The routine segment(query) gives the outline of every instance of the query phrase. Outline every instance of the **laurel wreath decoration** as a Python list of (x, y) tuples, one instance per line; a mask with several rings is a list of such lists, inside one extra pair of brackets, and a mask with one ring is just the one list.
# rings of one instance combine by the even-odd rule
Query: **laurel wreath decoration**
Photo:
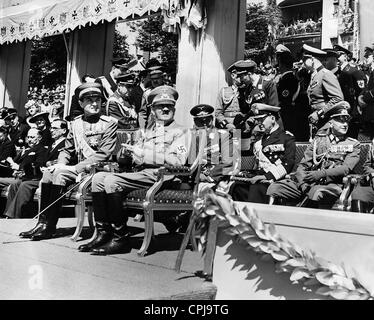
[(297, 245), (289, 241), (278, 234), (273, 224), (265, 224), (258, 216), (255, 209), (248, 207), (240, 208), (226, 192), (219, 191), (214, 192), (209, 188), (194, 204), (198, 216), (196, 226), (196, 232), (199, 250), (205, 253), (209, 225), (212, 219), (219, 219), (221, 227), (226, 227), (225, 232), (232, 236), (252, 250), (261, 255), (261, 261), (275, 261), (276, 273), (286, 272), (291, 274), (289, 279), (294, 283), (302, 284), (304, 290), (326, 296), (330, 296), (336, 299), (345, 300), (373, 300), (374, 296), (370, 292), (356, 277), (350, 277), (345, 270), (344, 265), (340, 266), (318, 257), (312, 251), (304, 250)]

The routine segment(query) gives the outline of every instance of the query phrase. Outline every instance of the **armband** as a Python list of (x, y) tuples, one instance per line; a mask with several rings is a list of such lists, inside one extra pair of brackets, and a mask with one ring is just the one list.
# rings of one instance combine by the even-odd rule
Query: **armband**
[(228, 122), (226, 119), (224, 120), (220, 122), (219, 122), (217, 127), (221, 129), (225, 129), (228, 124)]

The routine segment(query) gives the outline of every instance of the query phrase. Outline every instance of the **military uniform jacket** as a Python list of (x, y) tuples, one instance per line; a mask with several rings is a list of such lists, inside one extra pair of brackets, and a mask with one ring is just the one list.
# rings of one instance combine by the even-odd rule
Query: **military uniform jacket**
[(364, 101), (367, 105), (367, 107), (363, 108), (363, 113), (362, 117), (364, 121), (373, 120), (374, 120), (374, 70), (370, 69), (370, 73), (369, 78), (366, 89), (363, 92), (363, 99)]
[(239, 94), (239, 98), (240, 112), (235, 118), (233, 124), (238, 128), (242, 128), (243, 124), (243, 120), (249, 115), (251, 105), (254, 103), (262, 103), (267, 104), (273, 106), (278, 106), (279, 102), (278, 97), (276, 85), (273, 80), (269, 81), (263, 79), (262, 75), (258, 80), (257, 84), (247, 89), (246, 92)]
[[(193, 130), (192, 135), (192, 139), (189, 160), (188, 159), (189, 165), (193, 163), (199, 154), (200, 147), (202, 147), (202, 154), (200, 154), (200, 159), (202, 164), (200, 178), (200, 182), (217, 182), (224, 176), (231, 176), (235, 169), (234, 164), (238, 162), (240, 156), (232, 138), (230, 138), (230, 134), (227, 130), (212, 128), (207, 130), (203, 129)], [(204, 146), (199, 145), (205, 142)]]
[(12, 158), (16, 156), (16, 151), (14, 143), (8, 138), (6, 140), (1, 143), (0, 144), (0, 161), (3, 161), (10, 157)]
[(277, 76), (274, 80), (275, 84), (276, 83), (279, 102), (279, 106), (282, 108), (287, 107), (294, 105), (294, 102), (298, 95), (300, 88), (299, 82), (294, 74), (292, 70), (283, 73)]
[(21, 122), (21, 120), (20, 119), (20, 124), (15, 128), (12, 127), (9, 132), (9, 135), (12, 141), (15, 145), (15, 146), (20, 147), (25, 145), (25, 140), (27, 133), (30, 128), (30, 126), (26, 123)]
[(307, 171), (323, 170), (325, 174), (325, 178), (318, 182), (318, 184), (341, 183), (343, 177), (350, 173), (359, 161), (360, 155), (360, 144), (357, 140), (348, 137), (342, 140), (329, 133), (325, 133), (321, 134), (317, 134), (312, 143), (308, 146), (300, 163), (296, 171), (296, 180), (300, 185), (304, 183), (303, 180)]
[(89, 122), (84, 119), (83, 116), (79, 116), (71, 122), (71, 128), (66, 139), (65, 148), (60, 153), (58, 159), (58, 163), (69, 164), (75, 156), (77, 156), (78, 162), (75, 169), (79, 172), (83, 172), (87, 165), (108, 160), (114, 150), (116, 143), (116, 138), (117, 122), (106, 116), (100, 116), (99, 120), (95, 122)]
[(356, 108), (357, 102), (357, 98), (365, 87), (366, 83), (365, 75), (360, 71), (356, 68), (352, 66), (348, 63), (342, 69), (337, 72), (337, 77), (343, 93), (344, 100), (350, 103), (352, 109)]
[(267, 180), (271, 180), (275, 181), (283, 178), (286, 174), (291, 172), (294, 166), (296, 149), (294, 136), (280, 128), (278, 128), (266, 137), (265, 136), (254, 144), (253, 151), (257, 161), (257, 169), (261, 172), (258, 174), (264, 174)]
[(39, 144), (31, 148), (27, 149), (23, 152), (21, 151), (13, 160), (20, 165), (19, 170), (23, 170), (25, 174), (22, 178), (22, 180), (38, 180), (42, 178), (42, 174), (39, 168), (45, 166), (46, 160), (47, 160), (48, 150), (41, 142)]
[(138, 120), (139, 126), (142, 130), (151, 126), (151, 124), (147, 122), (149, 122), (150, 112), (150, 106), (148, 102), (148, 97), (150, 93), (153, 88), (147, 88), (144, 92), (142, 97), (140, 109), (138, 115)]
[(313, 111), (317, 111), (322, 110), (323, 114), (329, 111), (332, 107), (334, 105), (344, 99), (343, 94), (338, 81), (335, 75), (330, 71), (320, 66), (312, 76), (307, 92), (308, 94), (310, 105)]
[[(157, 168), (166, 164), (173, 166), (182, 166), (186, 164), (190, 148), (191, 140), (191, 135), (190, 130), (183, 128), (174, 121), (166, 127), (156, 122), (151, 128), (144, 130), (140, 130), (136, 145), (133, 145), (143, 149), (143, 157), (134, 162), (139, 169), (150, 168)], [(122, 154), (118, 156), (120, 162), (121, 162)]]
[(135, 107), (130, 104), (128, 100), (123, 99), (116, 91), (108, 100), (106, 106), (105, 114), (118, 120), (118, 129), (132, 129), (137, 127), (137, 114), (135, 110)]
[(222, 88), (219, 93), (217, 98), (215, 114), (216, 121), (218, 124), (224, 122), (225, 119), (229, 123), (233, 123), (235, 117), (240, 111), (239, 101), (238, 99), (239, 95), (238, 88), (233, 85), (231, 86)]

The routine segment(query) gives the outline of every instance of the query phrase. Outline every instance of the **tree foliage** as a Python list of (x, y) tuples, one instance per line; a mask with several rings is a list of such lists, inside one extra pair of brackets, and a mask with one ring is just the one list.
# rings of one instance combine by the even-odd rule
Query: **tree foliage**
[(121, 34), (116, 28), (115, 30), (114, 37), (113, 52), (113, 56), (114, 58), (121, 57), (125, 58), (127, 62), (133, 59), (134, 58), (133, 56), (129, 54), (129, 46), (127, 42), (127, 37), (125, 34)]
[(46, 37), (39, 39), (31, 40), (31, 55), (30, 78), (29, 83), (31, 87), (36, 87), (40, 88), (44, 87), (48, 89), (52, 89), (61, 84), (65, 84), (66, 80), (67, 59), (67, 55), (63, 37), (62, 35), (55, 35), (57, 36)]
[(138, 32), (138, 35), (136, 40), (136, 44), (142, 51), (154, 53), (157, 52), (161, 55), (160, 56), (162, 63), (168, 67), (168, 72), (172, 73), (176, 72), (177, 65), (178, 47), (178, 35), (168, 32), (162, 30), (163, 18), (162, 16), (154, 16), (147, 19), (137, 21), (133, 23), (132, 28)]
[(250, 3), (247, 5), (246, 20), (245, 43), (245, 57), (253, 59), (257, 62), (267, 63), (271, 59), (274, 53), (275, 37), (275, 32), (281, 22), (281, 14), (275, 0), (268, 0), (267, 7), (260, 3), (261, 4)]

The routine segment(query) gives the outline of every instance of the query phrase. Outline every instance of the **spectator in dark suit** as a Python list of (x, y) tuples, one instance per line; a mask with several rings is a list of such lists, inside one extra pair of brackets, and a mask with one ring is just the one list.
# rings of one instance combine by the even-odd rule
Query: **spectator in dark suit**
[(8, 133), (8, 128), (5, 124), (4, 120), (1, 120), (0, 123), (0, 177), (5, 177), (9, 176), (12, 172), (12, 170), (9, 166), (6, 160), (9, 156), (12, 158), (16, 156), (16, 152), (14, 144), (10, 139)]
[(20, 118), (16, 109), (12, 108), (8, 108), (4, 117), (5, 122), (6, 124), (9, 128), (9, 136), (11, 140), (15, 145), (18, 149), (26, 145), (25, 141), (27, 133), (30, 128), (30, 126), (26, 123), (21, 120), (24, 120)]
[(13, 170), (12, 176), (0, 178), (0, 188), (4, 188), (12, 184), (16, 184), (20, 181), (27, 180), (40, 180), (42, 175), (40, 168), (45, 165), (46, 160), (48, 151), (41, 142), (42, 137), (38, 129), (32, 128), (28, 131), (26, 139), (27, 143), (27, 147), (23, 148), (17, 155), (13, 160), (10, 156), (7, 160)]
[[(36, 178), (34, 179), (22, 180), (18, 180), (14, 183), (11, 184), (9, 189), (5, 216), (11, 218), (23, 218), (24, 216), (26, 206), (32, 201), (35, 193), (39, 185), (40, 180)], [(47, 148), (46, 165), (47, 167), (56, 163), (59, 154), (63, 149), (65, 145), (65, 141), (68, 131), (67, 126), (67, 122), (63, 120), (57, 119), (52, 122), (50, 130), (54, 142), (51, 146)]]

